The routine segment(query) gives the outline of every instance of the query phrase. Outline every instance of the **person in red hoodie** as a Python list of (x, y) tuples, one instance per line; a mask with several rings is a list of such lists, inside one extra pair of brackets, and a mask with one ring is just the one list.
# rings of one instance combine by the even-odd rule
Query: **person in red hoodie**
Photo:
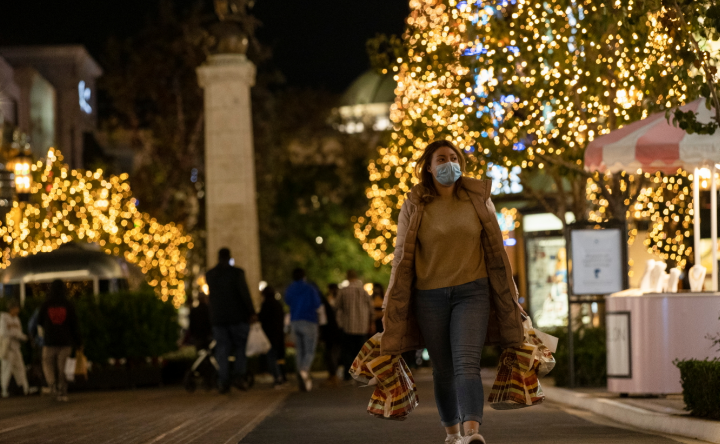
[(38, 323), (43, 328), (44, 336), (44, 344), (42, 354), (42, 363), (44, 375), (49, 386), (59, 401), (67, 401), (67, 382), (64, 369), (67, 359), (71, 356), (73, 347), (80, 348), (82, 343), (78, 327), (78, 321), (74, 305), (67, 298), (65, 285), (61, 280), (56, 280), (51, 283), (51, 287), (46, 300), (40, 309)]

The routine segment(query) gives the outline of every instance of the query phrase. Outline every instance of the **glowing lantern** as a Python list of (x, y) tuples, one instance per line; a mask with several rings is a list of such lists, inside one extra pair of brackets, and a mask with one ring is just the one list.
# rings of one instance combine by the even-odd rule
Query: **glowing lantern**
[(20, 201), (27, 201), (30, 195), (32, 183), (31, 166), (33, 162), (31, 154), (27, 151), (22, 151), (12, 159), (10, 166), (10, 170), (14, 172), (15, 187), (19, 202)]

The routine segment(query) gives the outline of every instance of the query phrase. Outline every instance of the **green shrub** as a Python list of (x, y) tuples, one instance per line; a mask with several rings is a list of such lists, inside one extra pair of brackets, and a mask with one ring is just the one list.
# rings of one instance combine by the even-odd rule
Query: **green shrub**
[[(579, 387), (600, 387), (605, 385), (607, 380), (606, 373), (606, 331), (604, 327), (594, 328), (583, 327), (573, 333), (574, 345), (574, 355), (575, 385)], [(563, 327), (545, 331), (559, 338), (558, 348), (554, 356), (557, 364), (549, 375), (554, 378), (556, 386), (569, 386), (568, 352), (567, 345), (567, 328)]]
[(177, 311), (171, 303), (162, 301), (151, 291), (146, 292), (126, 292), (100, 295), (96, 297), (92, 295), (83, 296), (75, 301), (86, 355), (90, 361), (101, 363), (107, 362), (109, 358), (135, 360), (158, 356), (177, 349), (178, 330)]
[[(85, 354), (90, 361), (102, 364), (107, 363), (110, 358), (134, 360), (143, 360), (148, 357), (157, 357), (177, 349), (177, 342), (179, 330), (177, 319), (177, 311), (171, 303), (161, 301), (151, 289), (146, 291), (114, 293), (96, 296), (86, 295), (74, 299)], [(22, 324), (23, 332), (27, 333), (27, 324), (34, 311), (42, 305), (44, 298), (37, 297), (27, 299), (19, 314)], [(30, 362), (31, 343), (26, 342), (23, 347), (23, 354), (26, 362)], [(6, 311), (7, 298), (0, 298), (0, 311)]]
[(705, 361), (695, 360), (675, 361), (674, 364), (680, 369), (681, 377), (681, 382), (683, 389), (683, 396), (686, 408), (693, 416), (704, 417), (720, 420), (720, 360), (716, 359), (712, 360), (703, 360)]

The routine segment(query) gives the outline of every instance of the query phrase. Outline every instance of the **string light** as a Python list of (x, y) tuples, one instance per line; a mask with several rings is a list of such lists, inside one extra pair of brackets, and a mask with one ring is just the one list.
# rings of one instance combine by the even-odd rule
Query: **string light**
[(31, 166), (32, 181), (30, 202), (24, 203), (15, 202), (6, 219), (6, 224), (0, 227), (0, 235), (9, 247), (4, 250), (0, 268), (6, 268), (14, 257), (52, 251), (65, 243), (73, 241), (97, 243), (105, 253), (124, 257), (129, 263), (137, 265), (163, 301), (170, 300), (177, 308), (185, 301), (186, 251), (194, 247), (192, 238), (174, 223), (162, 224), (147, 214), (138, 210), (127, 180), (127, 174), (105, 178), (102, 170), (88, 171), (70, 169), (64, 164), (62, 153), (50, 148), (46, 162), (39, 161)]
[[(638, 234), (637, 222), (645, 220), (650, 222), (650, 228), (643, 242), (649, 252), (665, 260), (674, 261), (681, 269), (687, 265), (687, 258), (692, 256), (694, 250), (688, 245), (692, 237), (693, 224), (692, 177), (686, 171), (679, 169), (675, 175), (666, 175), (660, 172), (652, 174), (639, 172), (634, 175), (624, 175), (620, 185), (629, 188), (637, 184), (642, 176), (646, 185), (642, 186), (634, 203), (627, 201), (626, 219), (630, 221), (628, 236), (629, 246), (634, 243)], [(587, 180), (587, 196), (594, 208), (589, 214), (589, 221), (594, 222), (603, 222), (608, 220), (608, 203), (599, 192), (597, 183), (603, 179)]]

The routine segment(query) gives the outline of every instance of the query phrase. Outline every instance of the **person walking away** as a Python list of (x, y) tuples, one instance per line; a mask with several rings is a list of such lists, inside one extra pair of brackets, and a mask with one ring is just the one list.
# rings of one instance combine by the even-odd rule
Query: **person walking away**
[[(492, 181), (463, 177), (465, 160), (461, 151), (447, 140), (439, 140), (428, 145), (418, 160), (415, 173), (420, 183), (412, 189), (400, 211), (390, 283), (385, 297), (384, 332), (381, 344), (381, 353), (394, 355), (426, 347), (432, 362), (436, 402), (442, 425), (446, 428), (446, 444), (486, 443), (478, 429), (482, 422), (484, 397), (480, 371), (481, 352), (484, 344), (498, 344), (505, 348), (522, 346), (524, 336), (518, 295), (491, 196)], [(459, 435), (461, 422), (465, 436)]]
[(296, 363), (298, 371), (298, 380), (301, 390), (309, 392), (312, 388), (312, 379), (310, 373), (316, 350), (318, 338), (318, 318), (317, 311), (321, 304), (321, 299), (318, 293), (305, 279), (306, 275), (303, 269), (298, 268), (293, 271), (292, 276), (293, 282), (286, 290), (285, 299), (290, 308), (291, 318), (291, 328), (295, 337), (296, 355)]
[(349, 285), (339, 291), (336, 305), (338, 326), (343, 330), (342, 363), (344, 370), (344, 380), (348, 382), (351, 378), (349, 371), (356, 356), (368, 338), (374, 331), (374, 327), (372, 298), (365, 290), (355, 270), (348, 270), (347, 275)]
[(276, 297), (276, 291), (272, 286), (268, 285), (262, 291), (263, 301), (259, 315), (259, 319), (263, 330), (271, 344), (271, 348), (266, 355), (268, 368), (274, 379), (274, 387), (279, 388), (285, 381), (285, 376), (280, 364), (285, 361), (285, 344), (284, 321), (285, 314), (283, 305)]
[(22, 387), (25, 395), (28, 395), (29, 387), (27, 379), (26, 370), (21, 351), (21, 342), (26, 341), (27, 337), (22, 331), (22, 325), (18, 316), (20, 309), (18, 301), (14, 299), (10, 299), (7, 303), (8, 312), (1, 312), (0, 317), (0, 383), (3, 398), (9, 397), (8, 388), (11, 377), (14, 377), (18, 386)]
[(208, 296), (200, 292), (197, 305), (192, 307), (189, 314), (189, 322), (188, 333), (191, 343), (199, 350), (208, 349), (213, 339), (213, 335)]
[(375, 327), (375, 331), (380, 333), (384, 331), (382, 323), (383, 311), (384, 295), (385, 293), (382, 284), (378, 283), (373, 283), (373, 291), (372, 298), (373, 308), (373, 312)]
[(71, 356), (73, 348), (80, 349), (82, 345), (77, 317), (74, 305), (67, 297), (65, 284), (60, 280), (53, 280), (46, 300), (42, 305), (39, 313), (38, 324), (42, 327), (44, 334), (43, 338), (44, 342), (42, 354), (43, 373), (52, 393), (56, 395), (58, 401), (67, 401), (67, 381), (65, 373), (66, 360)]
[(330, 284), (328, 287), (328, 292), (326, 296), (322, 296), (322, 303), (324, 307), (327, 318), (327, 323), (320, 327), (320, 332), (321, 338), (325, 345), (325, 352), (324, 357), (325, 365), (329, 375), (324, 385), (334, 387), (339, 386), (337, 375), (337, 371), (339, 366), (340, 348), (341, 343), (340, 339), (341, 335), (341, 331), (338, 326), (336, 318), (336, 312), (335, 305), (337, 296), (339, 289), (337, 284)]
[(239, 390), (248, 391), (246, 347), (251, 324), (258, 321), (246, 279), (244, 270), (230, 265), (231, 253), (228, 248), (221, 248), (218, 252), (218, 264), (206, 273), (206, 280), (209, 290), (209, 305), (213, 336), (216, 341), (216, 357), (219, 367), (218, 383), (220, 394), (229, 393), (231, 380), (229, 359), (230, 355), (234, 355), (233, 376), (233, 383)]

